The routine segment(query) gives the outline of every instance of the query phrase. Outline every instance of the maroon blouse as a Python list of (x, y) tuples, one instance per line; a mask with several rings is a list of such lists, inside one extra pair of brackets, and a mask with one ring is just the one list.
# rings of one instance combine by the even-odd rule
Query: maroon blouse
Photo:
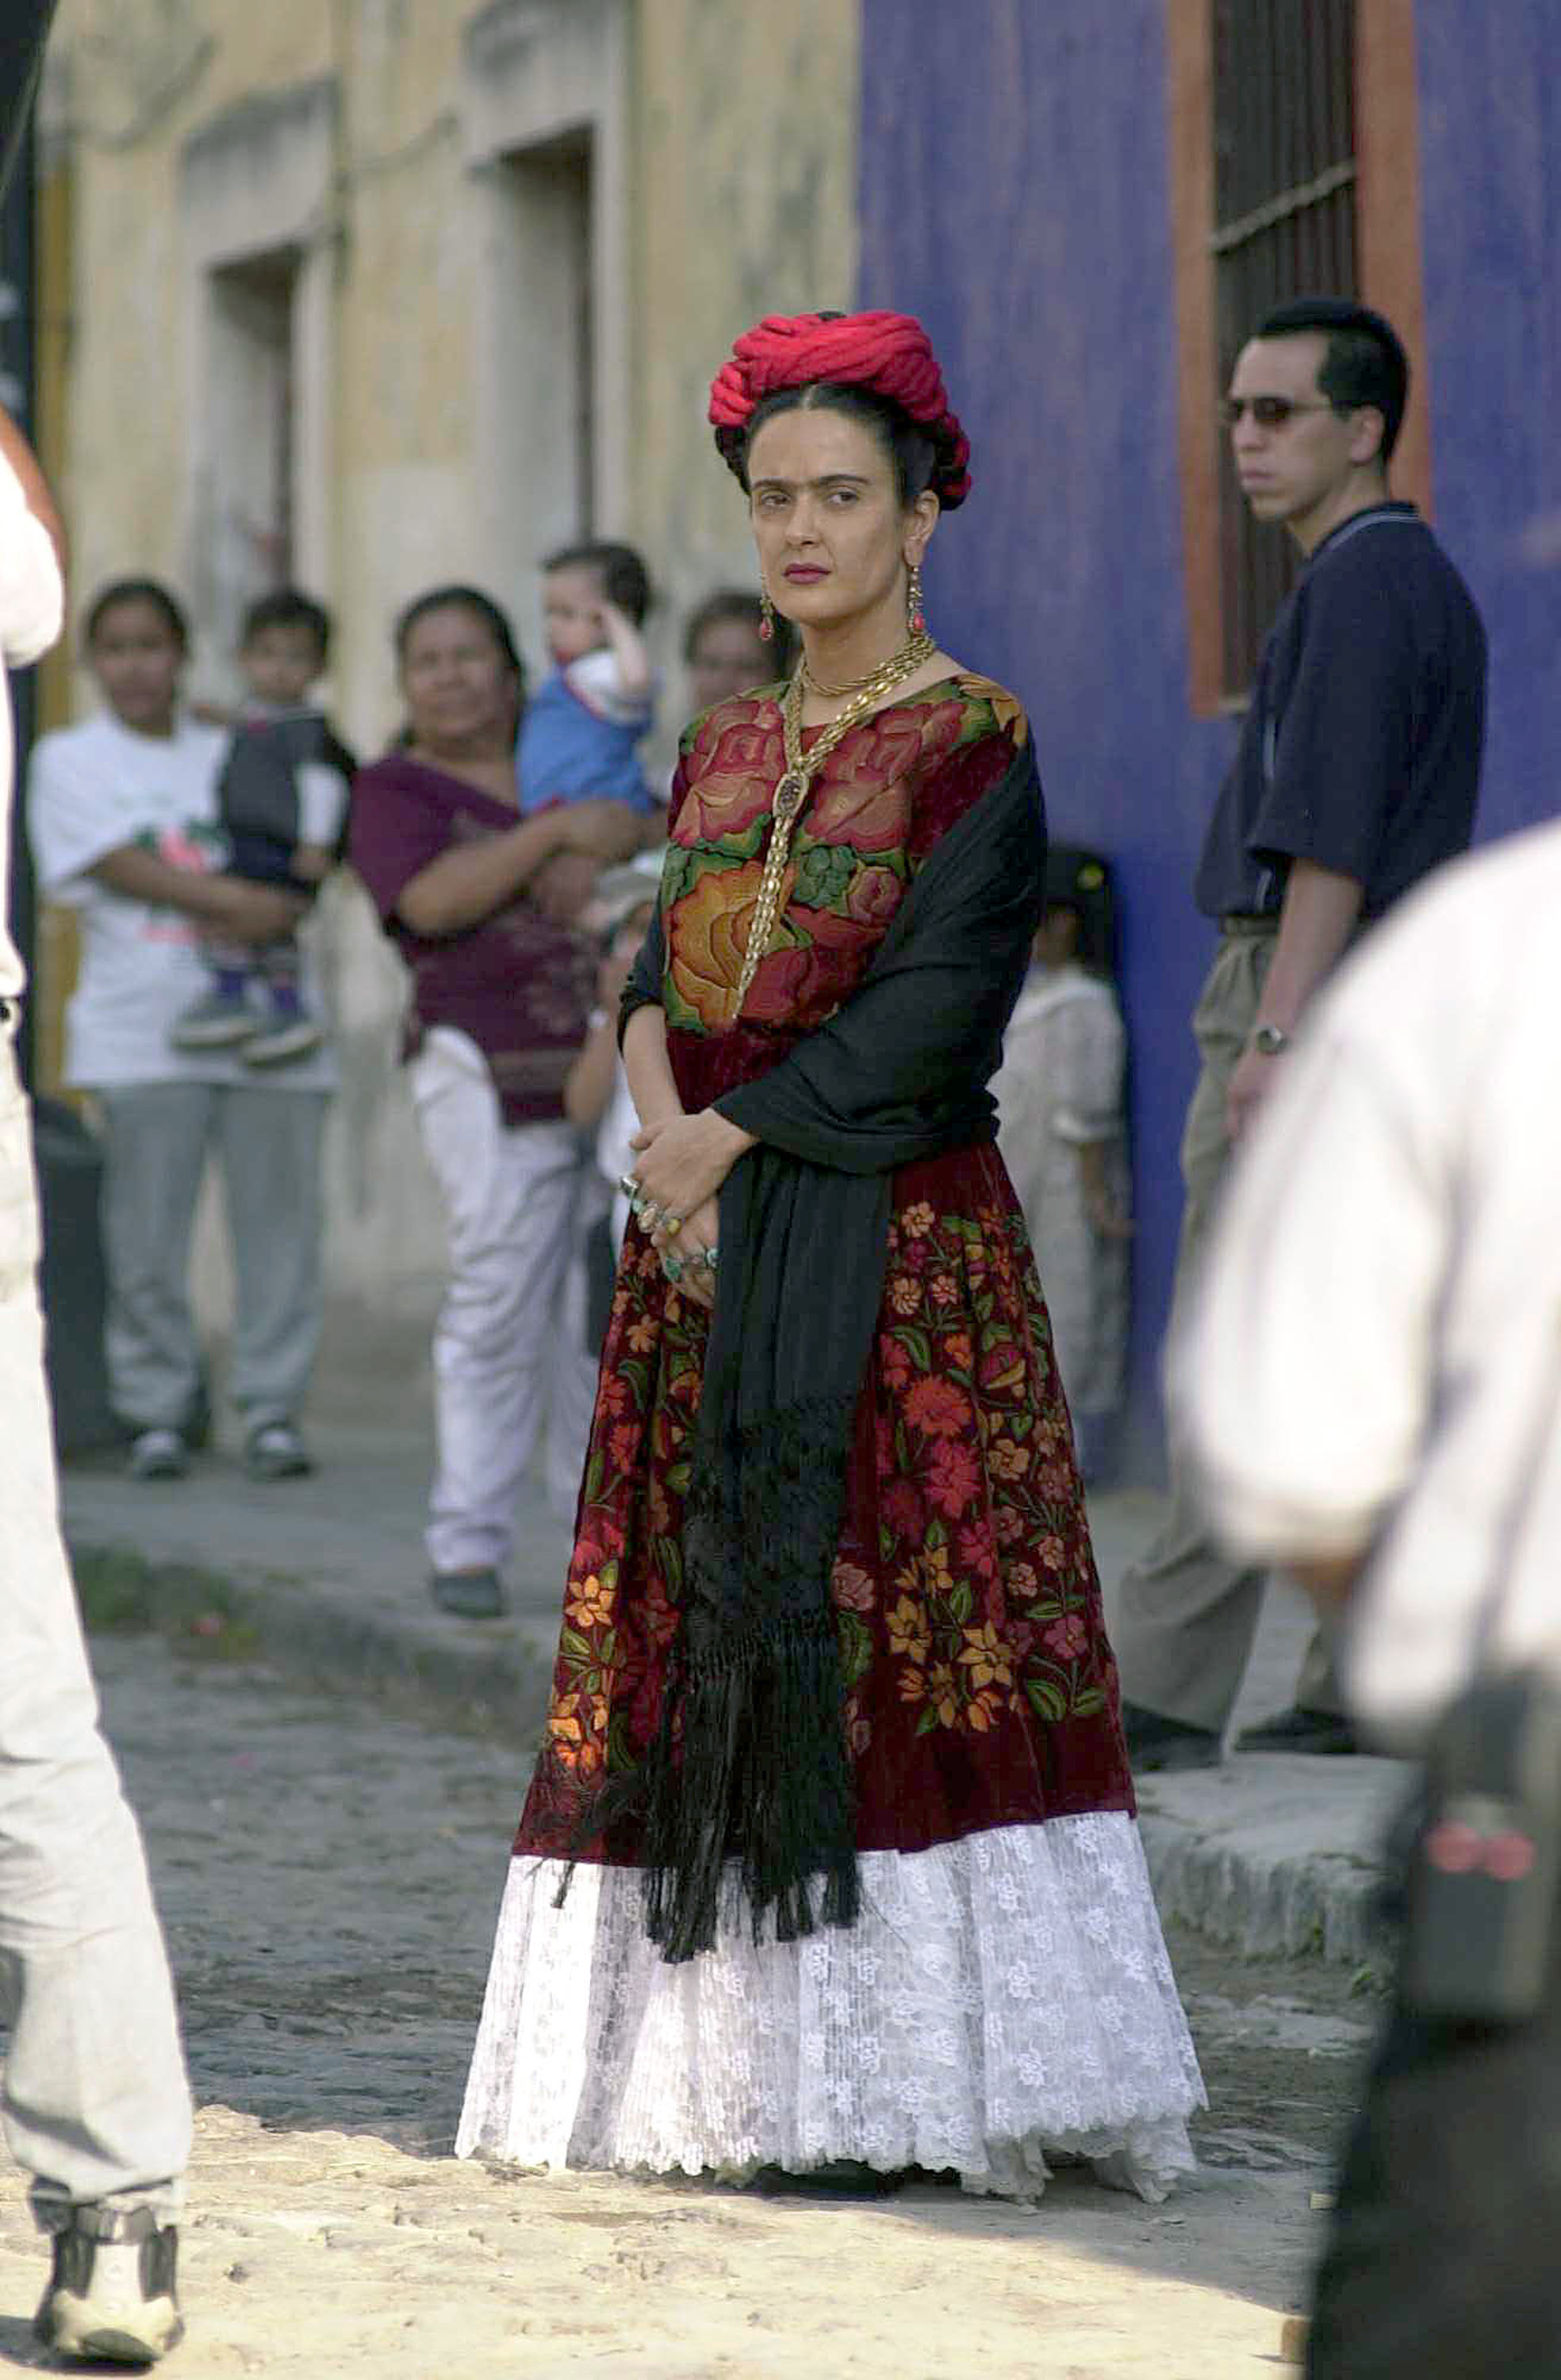
[(508, 1126), (562, 1118), (563, 1082), (586, 1038), (594, 995), (597, 959), (583, 934), (548, 919), (525, 892), (474, 926), (440, 938), (419, 935), (407, 926), (395, 906), (407, 883), (446, 851), (464, 843), (511, 831), (521, 822), (519, 811), (454, 775), (403, 755), (392, 755), (359, 771), (356, 781), (347, 855), (375, 904), (382, 927), (410, 969), (413, 990), (402, 1055), (415, 1055), (429, 1027), (441, 1024), (465, 1032), (486, 1057)]

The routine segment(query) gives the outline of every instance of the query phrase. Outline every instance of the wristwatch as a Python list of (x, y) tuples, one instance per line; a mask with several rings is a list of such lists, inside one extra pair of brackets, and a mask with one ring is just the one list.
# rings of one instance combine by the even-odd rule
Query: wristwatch
[(1252, 1047), (1260, 1054), (1270, 1057), (1283, 1053), (1290, 1046), (1290, 1036), (1282, 1028), (1271, 1023), (1262, 1023), (1255, 1027), (1251, 1037)]

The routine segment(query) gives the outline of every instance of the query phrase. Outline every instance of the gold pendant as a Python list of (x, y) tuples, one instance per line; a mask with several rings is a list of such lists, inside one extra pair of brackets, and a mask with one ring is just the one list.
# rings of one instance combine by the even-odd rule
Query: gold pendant
[(788, 820), (794, 816), (806, 794), (808, 779), (801, 770), (790, 770), (779, 780), (773, 798), (773, 813), (777, 820)]

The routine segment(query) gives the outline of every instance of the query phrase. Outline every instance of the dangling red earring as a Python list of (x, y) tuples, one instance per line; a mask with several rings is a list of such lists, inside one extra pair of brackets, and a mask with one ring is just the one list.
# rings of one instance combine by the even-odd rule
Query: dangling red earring
[(760, 600), (761, 618), (757, 633), (761, 640), (767, 643), (773, 641), (775, 635), (775, 611), (767, 589), (761, 590)]
[(912, 564), (910, 570), (907, 592), (907, 606), (911, 634), (916, 638), (927, 634), (927, 625), (923, 608), (923, 591), (920, 567), (918, 564)]

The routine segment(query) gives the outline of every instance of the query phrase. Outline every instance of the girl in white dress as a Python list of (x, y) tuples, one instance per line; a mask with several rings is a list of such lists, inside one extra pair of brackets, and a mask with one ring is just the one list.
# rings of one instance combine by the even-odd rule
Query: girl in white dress
[(1047, 854), (1047, 910), (1035, 937), (1032, 970), (1005, 1036), (1003, 1065), (992, 1087), (999, 1109), (999, 1146), (1023, 1204), (1052, 1327), (1055, 1349), (1085, 1479), (1098, 1475), (1107, 1463), (1109, 1436), (1123, 1398), (1130, 1288), (1131, 1194), (1124, 1102), (1125, 1032), (1109, 971), (1113, 938), (1110, 889), (1105, 863), (1092, 852), (1055, 844)]

